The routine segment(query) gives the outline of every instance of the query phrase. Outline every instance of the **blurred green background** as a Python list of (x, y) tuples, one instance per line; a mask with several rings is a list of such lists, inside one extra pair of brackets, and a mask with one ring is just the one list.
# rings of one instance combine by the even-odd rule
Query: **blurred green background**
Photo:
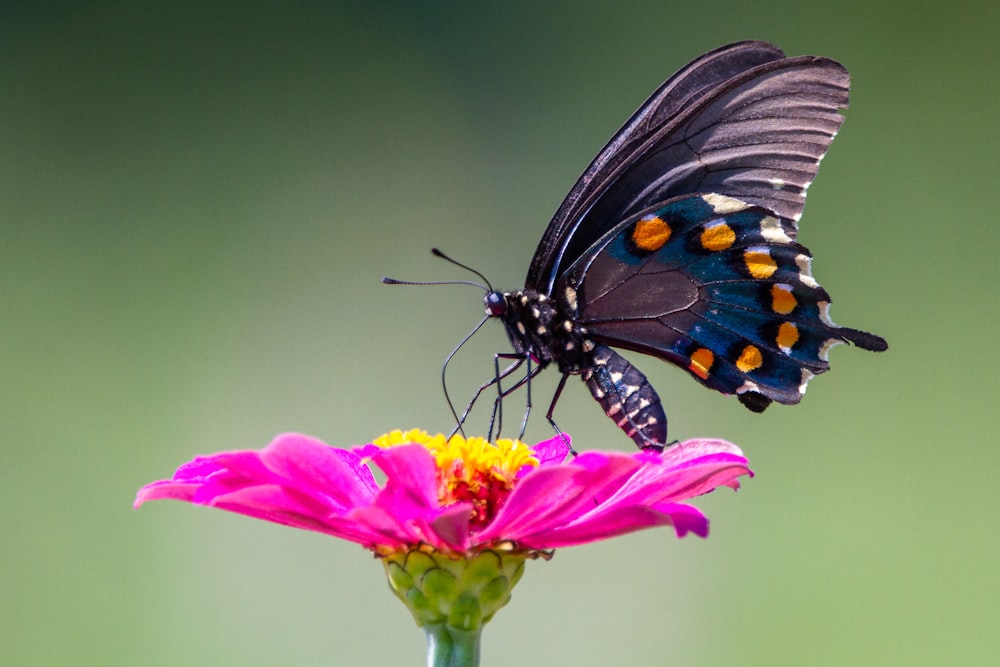
[[(356, 545), (172, 502), (131, 510), (135, 490), (199, 453), (264, 446), (279, 431), (303, 431), (339, 445), (357, 444), (393, 427), (450, 428), (437, 380), (442, 358), (482, 315), (481, 295), (468, 287), (384, 287), (381, 275), (420, 280), (467, 277), (427, 252), (433, 244), (481, 270), (500, 288), (519, 288), (538, 237), (567, 190), (603, 143), (663, 79), (699, 53), (736, 39), (769, 39), (792, 54), (817, 53), (842, 61), (853, 75), (852, 106), (810, 195), (800, 237), (816, 254), (815, 275), (833, 295), (836, 321), (885, 335), (892, 349), (882, 356), (842, 347), (832, 352), (833, 372), (814, 381), (803, 404), (754, 415), (666, 364), (632, 355), (661, 391), (675, 437), (720, 436), (744, 446), (758, 474), (739, 494), (718, 492), (699, 502), (713, 520), (711, 539), (676, 540), (664, 529), (559, 552), (550, 563), (532, 563), (513, 600), (485, 632), (483, 665), (988, 665), (1000, 654), (1000, 543), (996, 493), (998, 404), (996, 260), (997, 120), (1000, 13), (989, 4), (772, 2), (498, 4), (432, 3), (5, 3), (0, 11), (0, 427), (3, 548), (0, 557), (0, 663), (7, 665), (423, 665), (423, 636), (387, 589), (379, 564)], [(582, 448), (632, 448), (577, 382), (571, 382), (556, 415)], [(477, 336), (451, 367), (451, 387), (459, 401), (491, 372), (490, 353), (509, 349), (497, 324)], [(537, 414), (528, 437), (548, 437), (549, 427)], [(536, 396), (548, 397), (557, 377), (540, 380)]]

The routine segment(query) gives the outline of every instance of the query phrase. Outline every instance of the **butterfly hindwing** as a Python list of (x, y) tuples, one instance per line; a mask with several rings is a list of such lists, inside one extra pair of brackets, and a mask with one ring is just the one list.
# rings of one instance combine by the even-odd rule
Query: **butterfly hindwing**
[(829, 296), (812, 277), (810, 251), (794, 240), (795, 224), (764, 208), (715, 194), (681, 196), (616, 227), (591, 247), (585, 256), (568, 270), (559, 282), (575, 290), (578, 305), (577, 322), (595, 342), (650, 354), (679, 365), (705, 385), (727, 394), (753, 394), (783, 403), (797, 403), (810, 377), (828, 370), (827, 352), (831, 346), (848, 341), (869, 349), (885, 349), (880, 338), (834, 325), (828, 316)]

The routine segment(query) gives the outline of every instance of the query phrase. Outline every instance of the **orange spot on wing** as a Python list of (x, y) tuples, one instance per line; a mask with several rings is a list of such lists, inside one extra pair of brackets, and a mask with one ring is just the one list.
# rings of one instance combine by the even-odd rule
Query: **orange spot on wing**
[(780, 325), (776, 339), (778, 346), (783, 350), (787, 351), (796, 344), (799, 338), (799, 332), (797, 326), (790, 322), (785, 322)]
[(659, 217), (654, 216), (652, 217), (640, 219), (636, 224), (632, 234), (632, 242), (640, 249), (646, 251), (655, 251), (662, 247), (670, 238), (672, 231), (669, 225)]
[(758, 368), (762, 365), (763, 361), (762, 355), (759, 349), (753, 345), (746, 345), (736, 363), (737, 368), (744, 373), (748, 373)]
[(772, 306), (773, 311), (779, 314), (786, 315), (792, 312), (797, 306), (797, 301), (790, 287), (776, 284), (771, 288)]
[(773, 275), (777, 269), (777, 265), (775, 261), (765, 249), (749, 249), (744, 252), (744, 261), (748, 270), (753, 277), (759, 279), (766, 279)]
[(714, 362), (714, 354), (709, 350), (705, 348), (699, 348), (690, 355), (691, 362), (688, 367), (690, 371), (702, 379), (707, 379), (710, 369)]
[(719, 251), (727, 249), (732, 246), (736, 239), (736, 235), (733, 229), (729, 225), (724, 222), (718, 222), (716, 223), (707, 225), (702, 232), (700, 238), (701, 245), (707, 250), (714, 251)]

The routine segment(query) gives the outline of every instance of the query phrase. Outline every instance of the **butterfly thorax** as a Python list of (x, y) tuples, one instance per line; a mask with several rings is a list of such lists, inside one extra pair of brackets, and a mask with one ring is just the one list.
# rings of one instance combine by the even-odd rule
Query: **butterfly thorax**
[(577, 374), (590, 365), (594, 344), (587, 339), (585, 330), (578, 324), (574, 322), (576, 314), (571, 307), (535, 290), (526, 289), (522, 291), (504, 292), (490, 292), (485, 299), (487, 314), (502, 320), (514, 350), (519, 354), (530, 354), (533, 360), (543, 367), (555, 362), (562, 373)]

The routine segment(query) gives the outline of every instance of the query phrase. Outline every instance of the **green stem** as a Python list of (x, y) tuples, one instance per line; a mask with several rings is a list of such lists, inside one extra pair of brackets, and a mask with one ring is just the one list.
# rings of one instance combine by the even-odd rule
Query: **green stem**
[(481, 626), (478, 630), (468, 631), (462, 630), (443, 624), (427, 624), (425, 628), (428, 644), (428, 667), (478, 667), (479, 663), (480, 651)]

